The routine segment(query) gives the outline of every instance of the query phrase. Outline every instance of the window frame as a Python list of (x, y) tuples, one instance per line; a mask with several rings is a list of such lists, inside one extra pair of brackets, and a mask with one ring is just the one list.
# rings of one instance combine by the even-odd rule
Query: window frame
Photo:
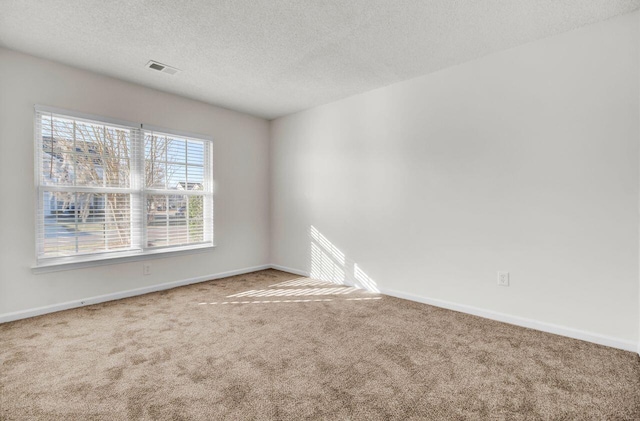
[[(214, 139), (207, 135), (123, 120), (65, 109), (41, 105), (34, 105), (34, 151), (35, 235), (35, 263), (31, 268), (34, 273), (56, 271), (110, 264), (114, 264), (147, 259), (209, 251), (215, 247), (214, 212), (215, 201), (213, 153)], [(45, 191), (58, 189), (83, 190), (81, 186), (48, 186), (43, 183), (41, 171), (44, 158), (42, 148), (41, 114), (51, 114), (75, 120), (85, 120), (108, 126), (118, 126), (130, 130), (131, 149), (137, 149), (136, 153), (132, 152), (129, 179), (130, 187), (110, 189), (116, 193), (125, 192), (131, 195), (131, 204), (132, 210), (130, 214), (132, 236), (130, 249), (119, 251), (102, 251), (71, 256), (62, 256), (42, 257), (41, 252), (45, 240), (39, 236), (44, 235), (44, 206), (41, 197)], [(145, 135), (148, 131), (199, 141), (208, 142), (203, 164), (205, 192), (197, 195), (203, 197), (203, 219), (204, 223), (203, 242), (173, 246), (147, 247), (147, 217), (144, 204), (152, 190), (147, 189), (145, 185), (145, 152)], [(139, 212), (132, 211), (136, 205)]]

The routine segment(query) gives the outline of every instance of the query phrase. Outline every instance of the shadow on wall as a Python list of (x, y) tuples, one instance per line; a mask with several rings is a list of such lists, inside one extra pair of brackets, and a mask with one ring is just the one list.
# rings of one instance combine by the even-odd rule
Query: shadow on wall
[(380, 292), (375, 281), (368, 276), (357, 263), (347, 258), (344, 253), (340, 250), (325, 236), (313, 225), (309, 228), (310, 248), (310, 256), (311, 278), (317, 279), (330, 282), (341, 285), (350, 285), (376, 293)]

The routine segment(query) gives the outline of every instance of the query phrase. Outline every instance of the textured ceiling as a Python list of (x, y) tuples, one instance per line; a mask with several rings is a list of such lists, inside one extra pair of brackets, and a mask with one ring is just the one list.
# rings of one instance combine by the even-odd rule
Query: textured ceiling
[[(0, 46), (24, 52), (144, 85), (267, 118), (274, 118), (430, 72), (498, 51), (605, 19), (640, 7), (640, 0), (291, 0), (109, 0), (0, 0)], [(176, 77), (154, 72), (143, 66), (151, 59), (182, 69)]]

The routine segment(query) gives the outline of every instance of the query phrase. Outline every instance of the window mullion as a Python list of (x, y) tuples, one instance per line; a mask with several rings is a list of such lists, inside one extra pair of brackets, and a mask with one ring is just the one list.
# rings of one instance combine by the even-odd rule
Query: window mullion
[(132, 194), (131, 209), (131, 216), (132, 220), (131, 229), (132, 240), (139, 247), (144, 250), (146, 246), (146, 233), (144, 193), (145, 177), (145, 160), (144, 153), (145, 149), (144, 140), (144, 134), (141, 128), (132, 129), (132, 147), (134, 155), (133, 159), (135, 162), (135, 169), (133, 172), (132, 186), (135, 192)]

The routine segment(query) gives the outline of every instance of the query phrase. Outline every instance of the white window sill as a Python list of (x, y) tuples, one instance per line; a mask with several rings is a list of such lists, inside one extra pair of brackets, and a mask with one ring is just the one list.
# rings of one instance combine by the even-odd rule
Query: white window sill
[(91, 255), (79, 257), (59, 258), (46, 259), (31, 267), (32, 273), (37, 274), (71, 270), (98, 266), (118, 264), (162, 258), (179, 256), (210, 251), (214, 249), (217, 245), (205, 244), (195, 247), (185, 247), (158, 249), (139, 251), (129, 251), (106, 256), (104, 255), (99, 256)]

